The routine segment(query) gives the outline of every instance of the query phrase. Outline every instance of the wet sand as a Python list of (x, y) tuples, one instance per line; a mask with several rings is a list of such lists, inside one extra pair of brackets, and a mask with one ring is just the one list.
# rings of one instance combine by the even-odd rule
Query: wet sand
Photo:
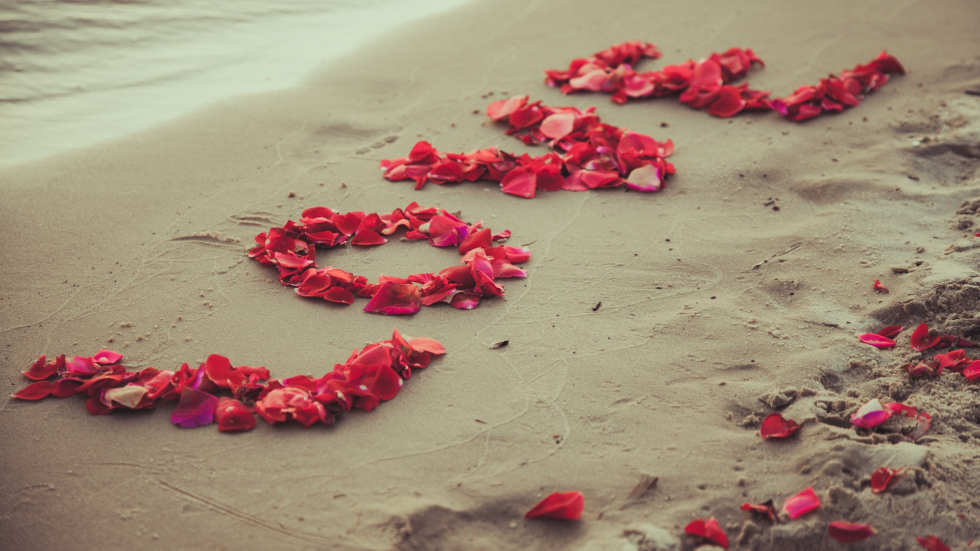
[[(622, 2), (613, 10), (589, 2), (479, 2), (399, 31), (289, 91), (236, 98), (120, 141), (0, 170), (2, 384), (13, 392), (27, 383), (20, 373), (40, 354), (90, 355), (105, 347), (125, 354), (127, 366), (169, 369), (222, 353), (235, 364), (265, 365), (275, 377), (323, 373), (359, 346), (390, 337), (392, 329), (441, 340), (449, 353), (407, 382), (399, 397), (372, 412), (347, 414), (333, 427), (267, 426), (237, 436), (169, 424), (170, 403), (152, 411), (89, 416), (81, 399), (5, 402), (1, 410), (0, 528), (10, 549), (624, 549), (694, 549), (700, 542), (681, 533), (694, 518), (717, 517), (736, 549), (840, 549), (826, 529), (835, 519), (871, 524), (879, 533), (850, 549), (916, 549), (915, 535), (935, 534), (959, 550), (979, 533), (980, 387), (955, 373), (913, 382), (899, 366), (923, 356), (908, 348), (908, 327), (894, 350), (871, 349), (855, 336), (891, 324), (929, 326), (976, 340), (980, 337), (980, 245), (974, 201), (980, 198), (980, 102), (964, 90), (980, 88), (979, 14), (973, 2), (826, 3), (807, 11), (771, 1), (738, 3)], [(255, 235), (319, 204), (341, 211), (387, 212), (412, 201), (456, 211), (532, 249), (527, 280), (504, 280), (506, 296), (464, 313), (442, 304), (405, 318), (299, 299), (245, 254)], [(658, 194), (612, 191), (542, 193), (532, 201), (504, 195), (493, 182), (413, 188), (382, 179), (378, 161), (403, 156), (422, 138), (446, 152), (491, 147), (530, 152), (482, 114), (490, 100), (523, 93), (550, 105), (596, 106), (603, 121), (674, 142), (677, 173)], [(543, 84), (543, 72), (629, 38), (655, 42), (665, 54), (654, 68), (738, 46), (752, 48), (768, 65), (747, 79), (777, 97), (888, 50), (908, 69), (854, 109), (799, 125), (762, 113), (722, 120), (665, 98), (616, 106), (600, 94), (563, 95)], [(322, 253), (331, 265), (371, 277), (438, 270), (455, 261), (453, 252), (396, 240), (381, 248)], [(933, 415), (931, 432), (913, 443), (887, 426), (870, 436), (849, 426), (847, 415), (874, 397), (913, 405)], [(812, 485), (823, 505), (808, 516), (773, 527), (738, 510), (742, 502), (782, 501)], [(522, 514), (548, 492), (582, 491), (586, 510), (579, 523), (524, 521)], [(762, 441), (757, 421), (776, 409), (805, 426), (791, 441)], [(893, 492), (872, 496), (867, 478), (879, 466), (908, 468)], [(660, 479), (637, 500), (625, 501), (644, 472)], [(892, 292), (873, 292), (875, 278)]]

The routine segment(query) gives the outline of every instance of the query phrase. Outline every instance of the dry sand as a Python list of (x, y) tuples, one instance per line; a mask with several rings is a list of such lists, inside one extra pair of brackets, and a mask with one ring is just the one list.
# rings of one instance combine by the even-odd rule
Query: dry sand
[[(897, 349), (880, 351), (859, 343), (855, 335), (888, 324), (923, 323), (976, 339), (980, 334), (980, 245), (977, 210), (961, 205), (980, 198), (980, 99), (963, 91), (980, 87), (980, 11), (974, 1), (789, 4), (781, 2), (479, 2), (400, 31), (288, 92), (235, 99), (120, 141), (0, 171), (0, 301), (4, 389), (24, 386), (20, 373), (39, 353), (90, 355), (104, 346), (124, 353), (131, 367), (172, 368), (219, 352), (238, 364), (267, 365), (275, 377), (322, 373), (356, 347), (389, 337), (392, 329), (442, 340), (450, 353), (409, 381), (400, 396), (369, 414), (351, 413), (332, 427), (267, 426), (237, 436), (170, 425), (169, 404), (150, 412), (89, 417), (81, 399), (5, 402), (0, 411), (0, 530), (3, 549), (694, 549), (681, 530), (693, 518), (717, 517), (738, 549), (839, 549), (825, 531), (833, 519), (870, 523), (880, 534), (850, 549), (917, 549), (914, 535), (937, 534), (958, 550), (980, 534), (980, 387), (956, 374), (912, 382), (898, 367), (913, 357), (904, 332)], [(439, 306), (409, 317), (390, 317), (299, 299), (244, 254), (254, 235), (317, 204), (344, 210), (387, 211), (414, 200), (515, 232), (510, 244), (531, 244), (530, 277), (505, 281), (507, 300), (489, 300), (470, 313)], [(447, 152), (490, 146), (524, 150), (482, 115), (489, 100), (523, 92), (552, 105), (596, 106), (604, 121), (676, 143), (677, 174), (662, 192), (553, 192), (529, 201), (502, 194), (492, 182), (413, 190), (381, 179), (377, 161), (404, 155), (420, 136)], [(669, 99), (615, 106), (603, 95), (564, 96), (543, 84), (543, 72), (627, 38), (656, 42), (666, 54), (657, 67), (737, 46), (753, 48), (769, 65), (748, 79), (778, 96), (889, 49), (910, 71), (845, 113), (795, 125), (770, 114), (718, 119)], [(396, 242), (381, 248), (323, 254), (333, 265), (373, 277), (436, 270), (452, 262), (450, 251)], [(874, 437), (848, 427), (847, 415), (873, 396), (903, 401), (933, 413), (933, 430), (914, 444), (884, 428)], [(824, 505), (806, 517), (770, 528), (737, 509), (743, 502), (782, 501), (812, 484)], [(524, 521), (521, 514), (548, 492), (572, 490), (587, 496), (582, 522)], [(799, 436), (784, 442), (761, 441), (756, 421), (780, 405), (785, 415), (805, 424)], [(891, 493), (872, 496), (867, 478), (879, 465), (910, 469)], [(626, 501), (643, 472), (660, 478), (640, 499)], [(882, 279), (892, 293), (873, 293), (874, 279)]]

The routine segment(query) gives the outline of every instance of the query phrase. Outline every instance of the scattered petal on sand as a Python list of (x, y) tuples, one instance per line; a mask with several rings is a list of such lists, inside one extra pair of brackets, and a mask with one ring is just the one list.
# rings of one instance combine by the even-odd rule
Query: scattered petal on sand
[(890, 325), (892, 326), (887, 326), (878, 331), (877, 334), (883, 337), (890, 338), (898, 334), (903, 330), (903, 326), (895, 325)]
[(903, 469), (893, 469), (886, 467), (881, 467), (874, 472), (871, 477), (871, 484), (872, 492), (877, 494), (886, 491), (889, 487), (900, 475)]
[(888, 288), (884, 285), (882, 284), (880, 280), (875, 280), (873, 283), (873, 290), (884, 293), (889, 293), (889, 292)]
[(584, 506), (584, 496), (578, 492), (571, 492), (563, 493), (555, 492), (542, 500), (526, 513), (524, 519), (545, 518), (576, 521), (580, 519)]
[(980, 379), (980, 360), (973, 361), (964, 368), (961, 373), (963, 374), (968, 381), (972, 381)]
[(761, 517), (765, 518), (774, 524), (778, 524), (779, 521), (777, 512), (775, 508), (773, 500), (768, 500), (767, 502), (760, 504), (743, 503), (741, 510), (750, 512)]
[(863, 342), (877, 348), (887, 348), (894, 347), (896, 344), (894, 340), (875, 333), (868, 333), (859, 335), (859, 339)]
[(729, 541), (726, 535), (715, 518), (712, 517), (706, 520), (698, 519), (691, 522), (684, 528), (684, 532), (713, 542), (725, 549), (729, 548)]
[(801, 427), (795, 421), (786, 419), (779, 413), (772, 413), (762, 421), (760, 433), (763, 438), (768, 439), (781, 439), (790, 437), (797, 433)]
[(213, 422), (215, 411), (218, 401), (215, 396), (190, 387), (186, 387), (181, 391), (180, 400), (171, 417), (171, 423), (186, 428), (191, 428), (208, 425)]
[(937, 336), (933, 337), (928, 337), (929, 329), (926, 323), (921, 323), (915, 330), (911, 336), (911, 347), (919, 352), (933, 347), (940, 342), (941, 337)]
[(796, 495), (788, 498), (784, 504), (783, 510), (791, 519), (795, 519), (818, 508), (821, 505), (819, 499), (812, 487), (810, 487)]
[(916, 539), (922, 548), (926, 549), (928, 551), (951, 551), (951, 549), (940, 539), (936, 536), (932, 536), (918, 537), (917, 535)]
[(871, 400), (862, 406), (851, 416), (850, 420), (853, 425), (865, 428), (872, 428), (885, 422), (892, 416), (893, 410), (883, 406), (877, 398)]
[(850, 542), (861, 541), (870, 537), (877, 533), (871, 526), (867, 525), (851, 523), (843, 521), (834, 521), (829, 524), (829, 535), (838, 541), (843, 542)]

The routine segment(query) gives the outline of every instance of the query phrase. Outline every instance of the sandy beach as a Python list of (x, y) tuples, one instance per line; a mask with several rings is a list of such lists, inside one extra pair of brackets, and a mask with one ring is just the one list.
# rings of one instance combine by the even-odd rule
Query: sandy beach
[[(711, 548), (682, 530), (692, 519), (716, 517), (736, 550), (916, 550), (916, 536), (936, 535), (954, 550), (980, 547), (980, 384), (956, 373), (914, 379), (901, 367), (949, 350), (912, 351), (908, 337), (917, 325), (980, 342), (980, 104), (980, 39), (976, 1), (789, 4), (778, 2), (526, 2), (477, 0), (455, 11), (415, 23), (335, 63), (292, 90), (234, 98), (116, 141), (0, 169), (0, 307), (1, 383), (13, 393), (30, 382), (20, 374), (41, 354), (91, 355), (104, 348), (122, 353), (129, 368), (173, 369), (221, 353), (237, 365), (266, 366), (275, 378), (323, 374), (360, 347), (400, 333), (442, 341), (448, 353), (411, 377), (398, 397), (370, 412), (346, 413), (333, 427), (265, 424), (240, 435), (171, 425), (172, 402), (152, 410), (88, 416), (84, 399), (5, 400), (0, 408), (0, 549), (70, 549), (679, 550)], [(442, 303), (406, 317), (364, 313), (362, 299), (350, 307), (300, 298), (246, 254), (255, 236), (320, 205), (339, 211), (390, 212), (416, 201), (513, 234), (507, 244), (531, 249), (527, 278), (502, 280), (506, 295), (466, 312)], [(419, 139), (449, 153), (489, 147), (541, 154), (510, 137), (484, 114), (490, 102), (517, 94), (552, 105), (595, 106), (603, 121), (673, 143), (676, 172), (658, 193), (612, 190), (540, 192), (533, 200), (503, 194), (495, 181), (425, 187), (382, 179), (379, 161), (405, 156)], [(737, 47), (751, 48), (767, 63), (745, 79), (778, 97), (889, 50), (907, 69), (853, 109), (797, 124), (769, 112), (717, 118), (668, 98), (613, 104), (605, 93), (562, 94), (544, 84), (544, 73), (626, 39), (654, 42), (665, 55), (641, 67), (657, 68)], [(319, 261), (371, 278), (437, 271), (459, 261), (457, 252), (394, 239), (384, 247), (345, 247), (319, 253)], [(872, 399), (912, 405), (932, 416), (931, 429), (913, 442), (898, 417), (874, 431), (852, 427), (848, 416)], [(817, 511), (773, 525), (739, 509), (743, 503), (782, 502), (810, 486), (821, 499)], [(579, 522), (523, 519), (528, 508), (555, 491), (583, 493), (586, 507)], [(763, 441), (759, 421), (775, 410), (803, 425), (794, 438)], [(869, 524), (878, 534), (846, 545), (827, 536), (832, 520)], [(879, 466), (906, 469), (890, 492), (872, 494), (869, 477)], [(904, 325), (894, 348), (876, 349), (857, 340), (888, 325)], [(629, 499), (638, 482), (657, 481)], [(980, 359), (980, 348), (965, 348), (967, 358)], [(891, 292), (873, 291), (877, 279)]]

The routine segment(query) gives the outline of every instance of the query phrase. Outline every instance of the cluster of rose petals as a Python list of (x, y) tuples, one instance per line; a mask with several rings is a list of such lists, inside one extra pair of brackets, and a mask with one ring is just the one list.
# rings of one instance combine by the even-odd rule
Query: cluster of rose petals
[(818, 497), (812, 487), (810, 487), (795, 495), (787, 499), (784, 505), (783, 510), (791, 519), (795, 519), (807, 513), (816, 509), (821, 505)]
[[(554, 87), (561, 86), (562, 92), (566, 94), (578, 90), (587, 90), (619, 93), (624, 90), (637, 78), (633, 67), (644, 58), (657, 59), (663, 56), (655, 44), (638, 41), (629, 41), (619, 43), (585, 58), (574, 59), (566, 70), (546, 70), (547, 77), (546, 83)], [(623, 99), (620, 103), (624, 102), (627, 96), (623, 93)]]
[(725, 533), (715, 518), (712, 517), (706, 520), (696, 519), (685, 526), (684, 532), (711, 541), (727, 550), (729, 546), (729, 541)]
[(859, 427), (871, 429), (883, 423), (897, 414), (916, 419), (917, 426), (905, 435), (915, 441), (927, 432), (931, 425), (931, 415), (924, 412), (917, 412), (917, 408), (899, 403), (890, 403), (882, 405), (876, 397), (860, 407), (850, 418), (852, 424)]
[(871, 526), (867, 525), (846, 522), (844, 521), (834, 521), (829, 524), (828, 532), (830, 536), (839, 541), (845, 543), (859, 541), (866, 539), (877, 533)]
[[(44, 355), (40, 356), (23, 375), (36, 382), (14, 394), (15, 398), (26, 400), (39, 400), (48, 396), (63, 398), (78, 395), (87, 396), (86, 408), (92, 415), (105, 415), (121, 409), (152, 409), (161, 401), (179, 400), (171, 418), (172, 423), (185, 427), (203, 426), (213, 422), (218, 400), (212, 393), (222, 388), (227, 389), (239, 400), (252, 401), (270, 375), (265, 367), (232, 366), (228, 359), (219, 355), (212, 355), (197, 368), (191, 368), (185, 363), (177, 371), (161, 370), (150, 367), (131, 373), (121, 364), (122, 354), (104, 350), (91, 357), (76, 356), (68, 360), (62, 355), (47, 363)], [(225, 430), (219, 418), (219, 429)], [(56, 375), (56, 381), (46, 380)]]
[(538, 102), (528, 103), (528, 96), (516, 96), (509, 99), (493, 102), (486, 111), (493, 120), (506, 122), (509, 126), (507, 133), (531, 145), (547, 141), (552, 152), (535, 157), (526, 154), (517, 156), (492, 147), (463, 154), (440, 154), (429, 142), (419, 141), (407, 157), (382, 161), (380, 165), (387, 180), (394, 181), (414, 180), (418, 190), (428, 182), (440, 185), (449, 182), (498, 181), (504, 193), (532, 199), (538, 191), (583, 191), (624, 186), (637, 191), (649, 192), (662, 190), (667, 175), (675, 173), (674, 165), (664, 160), (673, 153), (673, 142), (659, 142), (649, 136), (602, 123), (592, 107), (583, 112), (573, 107), (550, 107)]
[[(276, 267), (281, 284), (294, 288), (299, 296), (350, 305), (356, 297), (371, 297), (363, 311), (391, 315), (416, 313), (423, 307), (444, 301), (459, 309), (473, 309), (484, 296), (504, 296), (503, 287), (496, 283), (497, 279), (526, 277), (527, 272), (514, 265), (528, 261), (531, 255), (527, 249), (493, 244), (510, 237), (510, 230), (495, 235), (480, 222), (469, 224), (443, 209), (421, 207), (414, 201), (404, 209), (397, 209), (389, 214), (355, 212), (337, 213), (326, 207), (314, 207), (303, 211), (299, 222), (289, 221), (281, 228), (273, 228), (256, 236), (257, 246), (248, 252), (249, 256), (265, 266)], [(316, 248), (334, 248), (349, 241), (354, 245), (381, 245), (400, 228), (406, 230), (405, 237), (410, 240), (426, 240), (434, 247), (456, 247), (462, 256), (461, 265), (447, 268), (437, 273), (410, 274), (407, 278), (381, 276), (378, 283), (370, 283), (368, 279), (330, 266), (319, 268), (316, 263)]]
[(879, 467), (871, 476), (871, 488), (873, 493), (877, 494), (886, 491), (893, 481), (897, 480), (896, 476), (900, 475), (903, 469), (894, 469), (886, 467)]
[(762, 421), (760, 433), (764, 439), (783, 439), (794, 435), (800, 430), (801, 426), (793, 420), (788, 420), (778, 413), (772, 413)]
[(888, 74), (905, 74), (905, 70), (899, 61), (884, 50), (876, 58), (866, 65), (857, 65), (854, 69), (841, 71), (840, 77), (833, 75), (821, 80), (817, 86), (808, 85), (800, 87), (790, 96), (769, 101), (770, 107), (789, 121), (800, 122), (814, 118), (826, 112), (839, 112), (846, 108), (859, 105), (863, 94), (877, 90), (889, 80)]
[[(40, 356), (24, 374), (31, 378), (59, 376), (54, 382), (42, 379), (14, 394), (15, 398), (34, 401), (49, 396), (62, 397), (84, 395), (88, 397), (86, 408), (92, 415), (105, 415), (121, 409), (153, 409), (160, 401), (179, 400), (170, 418), (173, 424), (187, 428), (210, 425), (217, 420), (219, 430), (225, 432), (243, 432), (255, 427), (254, 412), (271, 424), (294, 420), (308, 427), (318, 422), (332, 424), (337, 416), (354, 408), (370, 411), (380, 403), (394, 398), (415, 369), (426, 368), (433, 356), (445, 354), (445, 348), (435, 340), (426, 338), (406, 339), (395, 329), (392, 339), (368, 345), (362, 350), (355, 350), (345, 363), (335, 365), (332, 371), (317, 379), (304, 375), (269, 381), (270, 373), (265, 367), (233, 366), (225, 356), (212, 355), (197, 368), (192, 369), (185, 363), (176, 371), (163, 371), (150, 367), (130, 373), (120, 364), (123, 355), (103, 350), (92, 357), (75, 357), (67, 361), (63, 355), (47, 363), (45, 356)], [(226, 389), (233, 397), (216, 395)]]
[(591, 58), (573, 60), (567, 71), (546, 70), (548, 86), (559, 87), (566, 94), (578, 91), (586, 91), (610, 93), (612, 101), (622, 105), (631, 99), (679, 95), (682, 103), (691, 107), (705, 110), (718, 117), (730, 117), (746, 109), (768, 109), (767, 92), (749, 89), (747, 84), (732, 86), (730, 82), (745, 77), (753, 63), (764, 65), (751, 49), (732, 48), (722, 53), (714, 53), (700, 61), (689, 60), (683, 64), (667, 66), (658, 71), (636, 72), (633, 66), (643, 57), (659, 58), (661, 54), (643, 56), (617, 57), (618, 64), (610, 65), (592, 60), (604, 54), (600, 51)]
[[(932, 361), (906, 364), (903, 368), (913, 377), (938, 376), (945, 370), (960, 372), (970, 381), (980, 378), (980, 360), (973, 360), (967, 358), (963, 349), (957, 349), (944, 354), (937, 354)], [(952, 346), (969, 347), (976, 347), (977, 343), (965, 338), (954, 335), (941, 335), (929, 336), (928, 324), (922, 323), (914, 331), (910, 338), (910, 344), (913, 349), (920, 352), (932, 348), (944, 348)], [(901, 332), (903, 326), (888, 326), (875, 333), (860, 334), (859, 339), (865, 343), (878, 348), (887, 348), (895, 346), (896, 342), (890, 338)]]
[(555, 492), (546, 497), (525, 513), (524, 519), (545, 518), (576, 521), (579, 520), (584, 508), (584, 496), (579, 492), (572, 492), (563, 493)]

